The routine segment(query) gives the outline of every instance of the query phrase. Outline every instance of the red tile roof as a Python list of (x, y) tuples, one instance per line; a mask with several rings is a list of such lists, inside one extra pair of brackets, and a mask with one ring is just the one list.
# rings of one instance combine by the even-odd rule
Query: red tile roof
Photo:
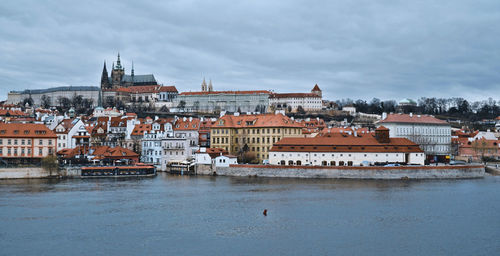
[(178, 91), (175, 86), (162, 86), (159, 91), (162, 92), (173, 92), (177, 93)]
[(390, 138), (390, 143), (381, 143), (376, 140), (374, 136), (370, 135), (366, 135), (361, 137), (337, 137), (339, 136), (331, 137), (296, 138), (287, 137), (274, 144), (270, 151), (281, 152), (362, 152), (423, 152), (418, 145), (405, 138)]
[(426, 115), (414, 115), (410, 116), (409, 114), (389, 114), (386, 119), (379, 121), (379, 123), (415, 123), (436, 124), (448, 124), (446, 121), (438, 119), (432, 116)]
[(115, 91), (119, 92), (138, 93), (158, 93), (160, 90), (161, 86), (157, 85), (149, 85), (147, 86), (138, 86), (122, 87), (115, 90)]
[(47, 128), (44, 124), (40, 124), (28, 123), (22, 125), (14, 123), (0, 123), (0, 138), (58, 138), (55, 132)]
[(241, 115), (237, 116), (231, 115), (225, 115), (219, 118), (211, 128), (247, 128), (254, 127), (252, 128), (263, 127), (289, 127), (302, 128), (303, 125), (282, 114), (259, 114), (257, 115)]
[(317, 84), (315, 84), (314, 89), (313, 87), (312, 91), (321, 91), (321, 90)]
[(190, 121), (187, 117), (185, 121), (182, 117), (175, 122), (173, 126), (173, 130), (199, 130), (200, 128), (200, 119), (198, 118), (194, 118)]
[(131, 135), (134, 136), (140, 136), (144, 135), (145, 132), (150, 132), (152, 128), (152, 124), (136, 124), (133, 131), (132, 131)]
[(302, 98), (311, 97), (320, 98), (320, 96), (314, 93), (274, 93), (270, 95), (270, 98)]
[(28, 116), (28, 114), (20, 110), (3, 109), (0, 109), (0, 116)]
[(271, 92), (264, 90), (256, 90), (252, 91), (210, 91), (192, 92), (182, 92), (178, 95), (201, 95), (220, 94), (271, 94)]

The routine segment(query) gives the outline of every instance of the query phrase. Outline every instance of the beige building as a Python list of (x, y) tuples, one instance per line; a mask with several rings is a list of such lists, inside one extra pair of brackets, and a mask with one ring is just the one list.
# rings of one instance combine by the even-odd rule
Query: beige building
[(210, 129), (210, 134), (211, 142), (210, 147), (215, 148), (221, 148), (233, 155), (251, 154), (259, 163), (269, 158), (269, 151), (273, 144), (286, 137), (303, 137), (302, 132), (303, 125), (296, 122), (290, 118), (282, 114), (261, 114), (257, 115), (227, 115), (220, 117)]
[(57, 134), (42, 124), (35, 124), (29, 123), (21, 125), (12, 123), (2, 124), (0, 126), (0, 156), (4, 162), (15, 164), (28, 163), (39, 163), (41, 159), (49, 155), (55, 154), (57, 150)]

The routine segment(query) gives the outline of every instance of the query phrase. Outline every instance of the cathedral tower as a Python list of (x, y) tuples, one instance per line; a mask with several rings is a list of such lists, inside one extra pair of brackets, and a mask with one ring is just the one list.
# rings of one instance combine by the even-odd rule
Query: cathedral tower
[(113, 68), (111, 73), (112, 87), (113, 88), (118, 88), (120, 87), (122, 82), (122, 78), (125, 73), (125, 71), (121, 64), (120, 55), (118, 52), (117, 62), (116, 67), (113, 63)]
[(106, 62), (104, 60), (104, 64), (101, 77), (101, 90), (111, 89), (111, 85), (109, 81), (108, 74), (106, 66)]

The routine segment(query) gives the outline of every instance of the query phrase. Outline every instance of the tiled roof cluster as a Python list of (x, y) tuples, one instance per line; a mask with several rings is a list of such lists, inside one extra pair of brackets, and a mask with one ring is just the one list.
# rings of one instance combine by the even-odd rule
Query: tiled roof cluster
[(174, 130), (199, 130), (200, 128), (200, 119), (198, 118), (192, 118), (191, 120), (188, 118), (180, 118), (182, 119), (177, 119), (174, 124), (173, 127)]
[(47, 128), (44, 124), (40, 124), (28, 123), (20, 125), (16, 123), (0, 123), (0, 138), (58, 138), (55, 132)]
[(276, 127), (302, 128), (303, 125), (282, 114), (259, 114), (255, 115), (241, 115), (237, 116), (231, 115), (225, 115), (219, 118), (216, 122), (212, 127), (215, 128), (237, 128)]

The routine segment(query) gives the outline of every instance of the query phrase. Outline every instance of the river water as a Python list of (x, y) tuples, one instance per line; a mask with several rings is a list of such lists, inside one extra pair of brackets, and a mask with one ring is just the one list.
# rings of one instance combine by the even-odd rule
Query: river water
[[(0, 180), (0, 255), (7, 255), (500, 255), (500, 177), (489, 176), (483, 179), (458, 180), (402, 181), (378, 181), (229, 177), (191, 177), (160, 174), (156, 178), (39, 180)], [(267, 217), (262, 214), (264, 209), (268, 210)]]

